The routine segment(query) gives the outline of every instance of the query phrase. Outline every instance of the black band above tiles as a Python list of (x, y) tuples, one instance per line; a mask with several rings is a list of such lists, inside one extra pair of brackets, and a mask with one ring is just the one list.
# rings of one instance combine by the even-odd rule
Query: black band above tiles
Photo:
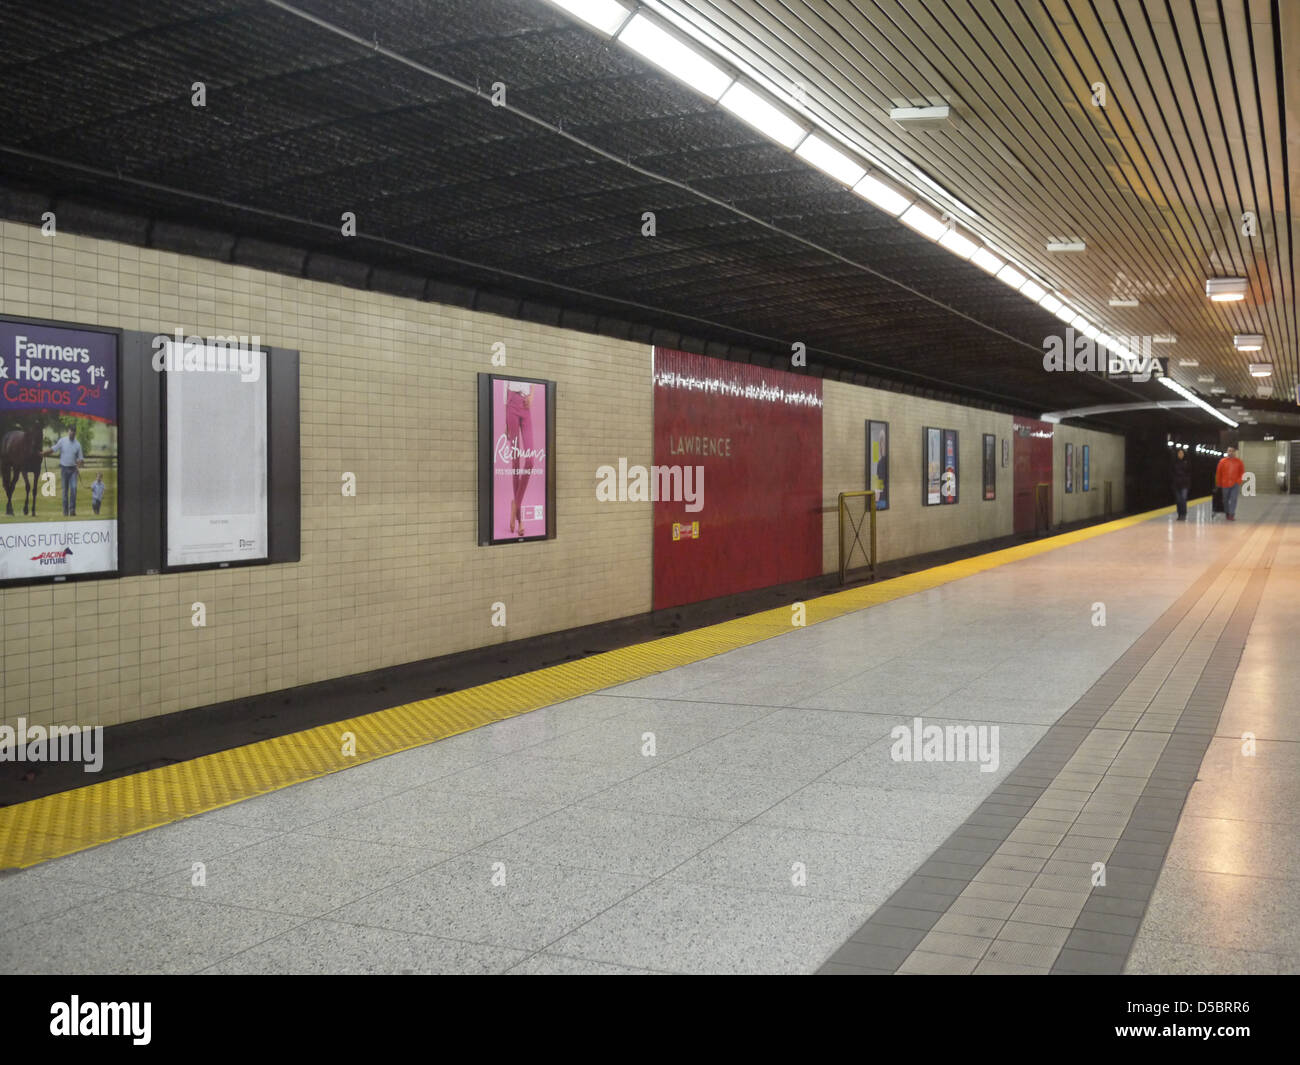
[[(588, 333), (710, 355), (721, 359), (790, 370), (790, 351), (752, 346), (746, 337), (720, 325), (701, 335), (701, 324), (663, 311), (641, 320), (627, 317), (625, 306), (593, 296), (583, 302), (557, 302), (511, 290), (508, 277), (499, 284), (469, 283), (440, 276), (428, 276), (238, 234), (219, 232), (165, 219), (151, 219), (119, 210), (0, 184), (0, 217), (27, 225), (36, 224), (44, 211), (55, 211), (62, 231), (300, 277)], [(870, 373), (851, 359), (809, 348), (807, 371), (810, 376), (1007, 414), (1037, 417), (1038, 410)], [(492, 269), (483, 267), (485, 279)]]

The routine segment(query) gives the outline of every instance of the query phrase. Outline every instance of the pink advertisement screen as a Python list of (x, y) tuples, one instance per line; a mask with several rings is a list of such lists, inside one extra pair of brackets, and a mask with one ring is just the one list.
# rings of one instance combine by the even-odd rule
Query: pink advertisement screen
[(541, 382), (500, 378), (492, 381), (492, 539), (499, 540), (546, 537), (548, 529), (547, 500), (548, 442), (547, 435), (548, 386)]

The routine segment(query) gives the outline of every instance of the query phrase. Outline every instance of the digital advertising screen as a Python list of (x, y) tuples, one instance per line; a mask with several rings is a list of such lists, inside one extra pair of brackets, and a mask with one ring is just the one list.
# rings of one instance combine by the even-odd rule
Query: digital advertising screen
[(535, 379), (479, 374), (480, 477), (480, 545), (548, 539), (554, 536), (554, 470), (552, 446), (554, 432), (555, 382)]
[(958, 432), (954, 430), (943, 430), (943, 467), (941, 483), (941, 499), (943, 504), (954, 504), (958, 502), (959, 482), (959, 457)]
[(942, 429), (927, 427), (923, 430), (924, 438), (924, 501), (926, 505), (936, 505), (942, 503)]
[(166, 457), (165, 562), (168, 568), (264, 561), (268, 556), (268, 467), (267, 354), (262, 350), (234, 352), (210, 346), (169, 342), (160, 354), (165, 368), (164, 397)]
[(868, 475), (868, 488), (876, 493), (876, 511), (888, 510), (889, 505), (889, 423), (877, 421), (868, 421), (868, 453), (867, 457)]
[(74, 576), (112, 574), (118, 571), (118, 435), (119, 333), (112, 331), (61, 327), (0, 318), (0, 483), (3, 487), (4, 510), (0, 520), (0, 581), (58, 579)]

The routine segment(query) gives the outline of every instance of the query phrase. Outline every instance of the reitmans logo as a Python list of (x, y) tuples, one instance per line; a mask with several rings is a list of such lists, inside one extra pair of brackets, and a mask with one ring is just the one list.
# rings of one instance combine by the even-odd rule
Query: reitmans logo
[(42, 566), (53, 565), (61, 565), (66, 564), (68, 559), (73, 553), (69, 547), (59, 551), (51, 551), (43, 552), (35, 556), (31, 556), (31, 561), (35, 561)]

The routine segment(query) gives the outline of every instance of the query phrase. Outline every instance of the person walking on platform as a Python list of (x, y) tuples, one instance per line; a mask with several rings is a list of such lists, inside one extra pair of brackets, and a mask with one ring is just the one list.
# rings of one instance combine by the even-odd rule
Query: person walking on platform
[(1216, 469), (1216, 485), (1222, 489), (1225, 513), (1227, 521), (1235, 521), (1235, 513), (1240, 487), (1244, 474), (1244, 465), (1237, 455), (1237, 448), (1229, 447), (1226, 454), (1219, 462)]
[(1177, 521), (1185, 521), (1187, 517), (1187, 503), (1190, 486), (1190, 470), (1185, 451), (1180, 448), (1176, 452), (1172, 468), (1172, 484), (1177, 506)]

